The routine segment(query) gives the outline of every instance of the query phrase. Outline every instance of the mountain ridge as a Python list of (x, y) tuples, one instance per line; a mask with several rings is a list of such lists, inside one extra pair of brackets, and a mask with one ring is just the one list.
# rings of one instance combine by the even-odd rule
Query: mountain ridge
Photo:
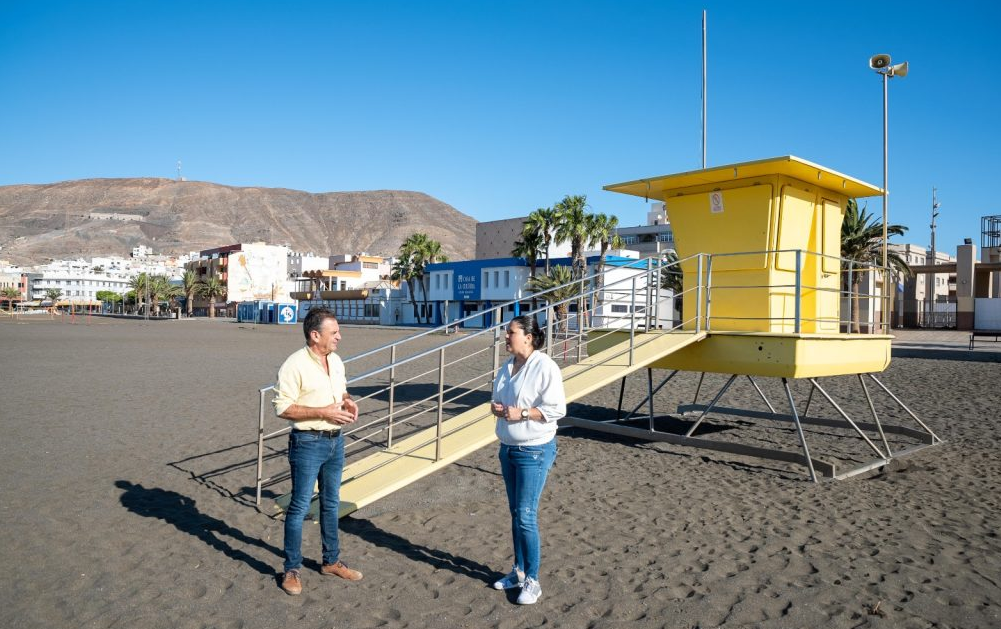
[(314, 193), (292, 189), (226, 185), (206, 182), (143, 177), (139, 178), (95, 178), (40, 184), (17, 184), (0, 187), (0, 257), (18, 264), (35, 264), (49, 259), (117, 255), (128, 256), (135, 245), (147, 245), (157, 253), (180, 254), (242, 242), (288, 244), (293, 250), (321, 255), (364, 252), (375, 255), (394, 255), (405, 238), (421, 230), (442, 243), (443, 249), (451, 259), (466, 259), (474, 257), (476, 220), (445, 203), (422, 192), (398, 190), (345, 191)]

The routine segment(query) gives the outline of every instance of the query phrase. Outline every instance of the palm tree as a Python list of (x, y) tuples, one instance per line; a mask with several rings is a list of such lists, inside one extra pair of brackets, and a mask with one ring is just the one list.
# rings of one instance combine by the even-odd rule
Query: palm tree
[(169, 305), (173, 305), (175, 299), (183, 294), (183, 287), (173, 284), (167, 275), (154, 275), (149, 278), (150, 284), (150, 293), (154, 308), (154, 315), (160, 316), (160, 305), (163, 301), (167, 301)]
[(553, 207), (557, 213), (557, 223), (555, 238), (559, 241), (569, 241), (571, 245), (571, 252), (572, 264), (575, 277), (579, 279), (584, 277), (586, 268), (586, 262), (583, 255), (584, 248), (595, 242), (593, 237), (589, 230), (589, 220), (586, 212), (587, 204), (585, 195), (567, 195)]
[(136, 309), (137, 314), (139, 313), (143, 306), (145, 306), (145, 296), (147, 292), (149, 280), (149, 277), (144, 271), (131, 279), (129, 285), (135, 295)]
[(0, 299), (7, 302), (10, 312), (13, 313), (13, 309), (12, 305), (15, 300), (20, 300), (20, 293), (15, 287), (4, 287), (0, 292)]
[(580, 294), (580, 283), (575, 281), (574, 273), (570, 267), (558, 265), (551, 268), (548, 274), (534, 277), (529, 282), (528, 288), (535, 293), (539, 294), (551, 304), (555, 304), (555, 315), (559, 328), (559, 333), (566, 333), (569, 301)]
[(677, 295), (683, 291), (683, 273), (679, 264), (679, 259), (675, 251), (669, 251), (662, 256), (661, 281), (661, 288), (672, 290)]
[(674, 313), (672, 313), (672, 318), (677, 320), (676, 314), (683, 312), (683, 272), (679, 263), (679, 259), (676, 252), (672, 250), (665, 253), (662, 257), (662, 265), (660, 273), (660, 284), (661, 288), (671, 290), (674, 297), (673, 301)]
[[(530, 282), (536, 277), (538, 257), (544, 246), (544, 235), (540, 232), (529, 226), (527, 220), (522, 231), (521, 239), (515, 241), (514, 246), (511, 252), (513, 256), (526, 258), (525, 259), (530, 271)], [(537, 300), (533, 294), (531, 309), (534, 310), (537, 308)]]
[(449, 260), (448, 256), (443, 252), (441, 243), (425, 236), (421, 243), (420, 247), (415, 254), (415, 270), (419, 270), (418, 277), (424, 298), (425, 309), (428, 313), (429, 323), (430, 321), (430, 311), (428, 307), (428, 302), (427, 293), (430, 283), (430, 278), (425, 278), (426, 267), (431, 264), (446, 262)]
[(600, 250), (595, 283), (596, 295), (600, 301), (602, 286), (604, 282), (603, 274), (607, 252), (610, 248), (621, 248), (624, 244), (616, 232), (618, 225), (618, 219), (615, 215), (610, 216), (601, 213), (588, 216), (588, 231), (593, 242), (599, 243)]
[(402, 281), (407, 284), (412, 306), (419, 324), (420, 320), (416, 305), (416, 297), (413, 283), (415, 279), (413, 261), (413, 253), (410, 249), (401, 247), (396, 260), (393, 264), (391, 272), (391, 279), (395, 281)]
[(216, 277), (208, 277), (199, 283), (198, 294), (208, 300), (209, 304), (209, 313), (210, 318), (215, 318), (215, 302), (217, 298), (225, 296), (227, 292), (226, 285)]
[(550, 268), (549, 255), (549, 251), (556, 228), (557, 224), (557, 211), (553, 208), (539, 208), (529, 214), (524, 224), (522, 236), (524, 241), (526, 232), (531, 232), (534, 238), (540, 239), (542, 243), (540, 247), (545, 257), (545, 271), (548, 275)]
[(186, 270), (183, 275), (183, 292), (185, 297), (186, 313), (187, 318), (192, 316), (193, 302), (198, 289), (197, 288), (199, 281), (198, 275), (193, 270)]
[(62, 290), (58, 288), (49, 288), (45, 290), (45, 296), (51, 303), (51, 310), (53, 313), (56, 309), (56, 303), (58, 299), (62, 296)]
[[(448, 257), (443, 253), (441, 243), (431, 238), (425, 233), (417, 232), (408, 237), (400, 247), (400, 258), (409, 257), (410, 272), (412, 279), (416, 281), (421, 289), (425, 312), (428, 308), (427, 287), (425, 283), (425, 273), (427, 265), (439, 262), (448, 262)], [(430, 313), (427, 317), (430, 321)], [(407, 285), (412, 287), (411, 282)]]
[[(853, 267), (863, 268), (877, 264), (881, 259), (883, 243), (883, 224), (863, 207), (859, 207), (855, 199), (849, 199), (842, 225), (841, 244), (842, 270), (846, 272)], [(865, 271), (851, 273), (850, 279), (844, 280), (850, 293), (851, 324), (853, 332), (860, 332), (859, 290)], [(911, 276), (911, 271), (905, 260), (893, 251), (887, 251), (887, 261), (890, 267), (907, 276)], [(887, 236), (902, 236), (907, 229), (904, 225), (886, 225)], [(890, 290), (884, 285), (884, 291)]]

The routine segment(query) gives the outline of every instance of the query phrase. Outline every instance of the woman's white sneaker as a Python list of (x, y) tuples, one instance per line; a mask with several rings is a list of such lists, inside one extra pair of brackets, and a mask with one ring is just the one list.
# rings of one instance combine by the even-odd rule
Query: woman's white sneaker
[(524, 581), (521, 591), (517, 599), (517, 603), (523, 605), (535, 604), (541, 596), (542, 593), (540, 584), (535, 578), (527, 577)]
[(517, 568), (513, 568), (511, 572), (501, 579), (493, 583), (493, 588), (499, 590), (504, 590), (522, 587), (524, 580), (524, 573), (520, 572)]

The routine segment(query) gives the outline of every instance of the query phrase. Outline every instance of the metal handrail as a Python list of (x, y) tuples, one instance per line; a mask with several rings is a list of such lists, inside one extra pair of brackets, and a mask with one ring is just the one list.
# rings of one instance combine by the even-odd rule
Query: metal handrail
[[(394, 424), (411, 423), (432, 411), (437, 411), (437, 431), (436, 459), (440, 454), (441, 427), (443, 406), (457, 401), (491, 384), (496, 365), (460, 383), (445, 387), (446, 368), (493, 350), (496, 355), (501, 338), (498, 332), (508, 325), (503, 319), (503, 312), (510, 306), (530, 298), (543, 301), (544, 305), (521, 312), (526, 315), (541, 315), (545, 317), (548, 329), (552, 329), (557, 309), (565, 305), (570, 310), (575, 302), (577, 311), (569, 314), (559, 327), (571, 333), (549, 334), (547, 350), (552, 354), (560, 353), (563, 360), (570, 360), (570, 350), (559, 352), (556, 342), (576, 344), (576, 353), (580, 358), (589, 327), (588, 323), (601, 308), (603, 324), (624, 325), (632, 329), (650, 327), (651, 303), (657, 308), (662, 300), (659, 271), (696, 258), (702, 263), (703, 256), (699, 255), (680, 260), (670, 265), (654, 264), (652, 260), (636, 260), (622, 266), (608, 264), (601, 276), (593, 274), (529, 296), (495, 305), (446, 324), (344, 359), (346, 364), (387, 351), (391, 352), (390, 362), (350, 378), (347, 384), (352, 385), (388, 372), (391, 381), (360, 400), (375, 398), (388, 392), (392, 401), (398, 386), (438, 373), (437, 391), (420, 400), (410, 402), (402, 407), (391, 404), (388, 411), (358, 426), (345, 430), (345, 436), (354, 436), (356, 440), (345, 447), (354, 446), (388, 430), (390, 448)], [(479, 318), (489, 314), (495, 315), (491, 324), (474, 333), (398, 358), (398, 349), (414, 341)], [(274, 384), (260, 389), (258, 482), (257, 499), (259, 505), (262, 484), (273, 479), (262, 477), (263, 441), (289, 432), (289, 427), (264, 434), (264, 406), (266, 393), (274, 389)], [(647, 293), (642, 306), (633, 309), (622, 318), (610, 313), (611, 306), (634, 298), (631, 287), (645, 277), (642, 289)], [(445, 362), (445, 351), (494, 334), (494, 340), (485, 347), (451, 361)], [(437, 357), (436, 365), (398, 382), (394, 375), (397, 368), (433, 356)], [(580, 286), (576, 295), (562, 299), (552, 299), (552, 295), (569, 286)], [(607, 282), (610, 273), (617, 273), (620, 277)], [(659, 272), (651, 285), (653, 268)], [(463, 388), (467, 389), (451, 397), (445, 397)], [(427, 406), (407, 416), (409, 410)], [(476, 387), (467, 386), (480, 380), (484, 381)]]
[[(839, 260), (839, 274), (867, 273), (881, 268), (874, 265), (861, 265), (833, 256), (795, 249), (758, 252), (735, 252), (716, 254), (694, 254), (666, 266), (659, 257), (632, 261), (623, 266), (607, 266), (602, 275), (593, 274), (544, 291), (494, 305), (461, 318), (344, 359), (347, 364), (388, 351), (390, 356), (389, 362), (350, 378), (348, 384), (353, 385), (388, 372), (388, 383), (358, 400), (364, 401), (389, 394), (389, 409), (343, 433), (356, 439), (345, 447), (366, 443), (376, 435), (387, 434), (386, 448), (392, 448), (394, 427), (402, 423), (411, 426), (424, 425), (428, 413), (435, 413), (437, 429), (433, 438), (398, 455), (406, 455), (437, 440), (435, 458), (440, 458), (440, 440), (455, 430), (443, 431), (444, 407), (490, 385), (499, 363), (505, 310), (530, 298), (544, 303), (538, 307), (524, 310), (519, 314), (544, 316), (548, 333), (545, 351), (562, 361), (581, 360), (586, 341), (594, 341), (615, 333), (628, 331), (630, 340), (612, 359), (628, 354), (632, 364), (635, 349), (656, 337), (636, 333), (662, 328), (660, 305), (664, 299), (661, 285), (662, 271), (695, 261), (695, 282), (672, 294), (674, 298), (696, 294), (695, 316), (663, 328), (667, 332), (690, 326), (697, 332), (713, 330), (713, 321), (738, 320), (792, 321), (798, 331), (803, 322), (847, 323), (839, 319), (804, 316), (798, 307), (804, 296), (817, 292), (837, 292), (842, 295), (851, 295), (839, 281), (839, 288), (803, 285), (803, 254)], [(712, 258), (763, 254), (792, 253), (797, 261), (794, 283), (766, 286), (734, 286), (715, 282)], [(745, 289), (795, 290), (797, 314), (793, 317), (744, 317), (715, 315), (712, 310), (713, 292)], [(490, 315), (492, 323), (478, 330), (401, 357), (401, 349), (415, 341)], [(494, 358), (490, 367), (457, 384), (446, 384), (446, 372), (457, 364), (475, 359), (484, 360), (492, 350)], [(262, 484), (273, 479), (262, 476), (263, 441), (290, 431), (288, 427), (266, 434), (264, 430), (264, 404), (266, 393), (275, 387), (271, 385), (260, 389), (258, 480), (257, 498), (259, 503)], [(400, 407), (396, 394), (399, 386), (431, 377), (437, 380), (434, 392), (417, 401), (407, 401)], [(397, 368), (431, 358), (435, 364), (397, 381)], [(486, 344), (447, 362), (445, 352), (475, 343), (474, 338)], [(580, 287), (573, 296), (553, 300), (553, 294), (570, 286)], [(556, 331), (556, 310), (565, 306), (568, 312)], [(612, 306), (626, 305), (626, 313), (612, 313)], [(863, 295), (858, 298), (886, 298), (886, 295)], [(616, 273), (618, 278), (605, 283), (610, 273)], [(591, 327), (595, 322), (602, 323), (601, 328)], [(598, 365), (589, 365), (584, 372)], [(455, 412), (466, 410), (460, 406)]]

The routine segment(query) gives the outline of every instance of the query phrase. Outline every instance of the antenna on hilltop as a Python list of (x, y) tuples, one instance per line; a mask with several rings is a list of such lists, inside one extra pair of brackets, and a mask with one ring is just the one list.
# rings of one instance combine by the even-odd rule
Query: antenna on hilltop
[(177, 181), (181, 182), (185, 181), (184, 177), (182, 175), (182, 164), (181, 160), (177, 160)]

